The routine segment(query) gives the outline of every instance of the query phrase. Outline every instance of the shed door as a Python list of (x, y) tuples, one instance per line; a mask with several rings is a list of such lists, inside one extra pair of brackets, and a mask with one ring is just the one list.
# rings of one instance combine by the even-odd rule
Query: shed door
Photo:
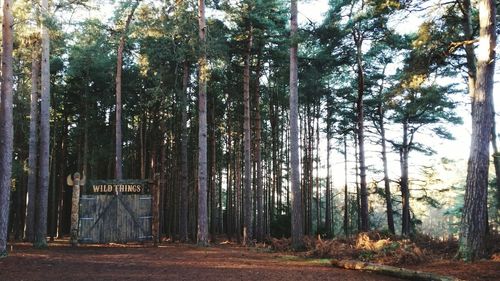
[(120, 243), (136, 241), (152, 240), (152, 212), (151, 205), (152, 199), (151, 195), (125, 195), (121, 194), (117, 195), (100, 195), (82, 195), (80, 199), (79, 214), (79, 241), (82, 243), (106, 243), (115, 242)]

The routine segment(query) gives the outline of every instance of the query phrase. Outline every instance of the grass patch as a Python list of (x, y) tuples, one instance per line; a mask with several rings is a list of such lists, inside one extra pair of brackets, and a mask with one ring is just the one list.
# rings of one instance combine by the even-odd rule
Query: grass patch
[(320, 259), (316, 258), (310, 258), (297, 256), (291, 255), (282, 255), (284, 256), (279, 256), (278, 258), (283, 261), (294, 261), (301, 262), (312, 265), (329, 265), (330, 263), (330, 259), (324, 258)]

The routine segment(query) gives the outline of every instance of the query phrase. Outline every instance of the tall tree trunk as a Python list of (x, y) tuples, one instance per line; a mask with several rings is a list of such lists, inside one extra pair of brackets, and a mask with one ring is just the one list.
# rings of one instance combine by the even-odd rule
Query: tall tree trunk
[(12, 160), (13, 148), (13, 60), (12, 56), (13, 50), (13, 27), (12, 4), (12, 0), (4, 0), (3, 6), (2, 45), (2, 76), (0, 106), (0, 258), (7, 255), (8, 226), (10, 193), (11, 189)]
[(471, 99), (473, 99), (474, 95), (475, 84), (477, 71), (476, 66), (476, 59), (474, 51), (474, 46), (473, 44), (474, 40), (471, 11), (472, 12), (470, 0), (461, 0), (461, 9), (463, 14), (462, 23), (462, 27), (464, 34), (464, 41), (468, 41), (470, 43), (465, 44), (466, 61), (468, 80), (468, 88)]
[(495, 186), (496, 186), (495, 198), (496, 212), (495, 217), (498, 223), (500, 219), (500, 153), (498, 149), (497, 143), (497, 139), (495, 113), (493, 102), (493, 98), (491, 95), (492, 101), (491, 99), (492, 115), (492, 123), (491, 138), (491, 142), (493, 150), (493, 154), (492, 155), (495, 172), (496, 182)]
[[(357, 230), (362, 232), (361, 227), (361, 214), (360, 193), (359, 180), (360, 176), (359, 171), (360, 171), (359, 166), (359, 150), (358, 141), (359, 139), (357, 134), (357, 130), (355, 130), (354, 149), (354, 156), (355, 168), (354, 166), (355, 174), (355, 188), (356, 216), (356, 220)], [(351, 220), (352, 224), (353, 220)]]
[(495, 65), (496, 29), (496, 5), (494, 0), (479, 0), (480, 36), (477, 60), (477, 73), (472, 101), (472, 135), (470, 153), (468, 165), (464, 206), (461, 222), (458, 257), (467, 260), (474, 260), (484, 255), (487, 219), (487, 197), (489, 154), (489, 141), (492, 125), (492, 107), (490, 103), (492, 99), (493, 83)]
[(392, 200), (390, 186), (390, 182), (388, 172), (388, 165), (387, 154), (386, 139), (384, 119), (384, 112), (383, 105), (380, 103), (378, 106), (378, 112), (379, 116), (378, 123), (380, 131), (381, 139), (382, 153), (381, 151), (382, 156), (384, 175), (384, 185), (386, 205), (387, 222), (389, 231), (393, 234), (395, 234), (394, 220), (393, 217)]
[[(57, 173), (56, 164), (59, 160), (58, 158), (58, 154), (56, 151), (57, 144), (56, 140), (56, 136), (54, 133), (53, 137), (53, 141), (52, 154), (50, 163), (51, 179), (51, 184), (50, 199), (49, 204), (50, 202), (50, 208), (49, 233), (50, 241), (54, 241), (54, 238), (57, 234), (57, 180), (56, 182), (57, 177)], [(56, 128), (57, 124), (54, 124), (54, 128)]]
[(226, 108), (229, 110), (226, 116), (227, 130), (226, 132), (227, 136), (227, 143), (226, 160), (227, 180), (226, 213), (226, 230), (229, 242), (231, 241), (234, 233), (234, 213), (235, 209), (234, 204), (234, 187), (233, 183), (234, 169), (233, 146), (232, 132), (231, 107), (231, 99), (229, 94), (227, 97), (227, 103)]
[(308, 200), (308, 190), (309, 192), (308, 177), (309, 173), (308, 172), (309, 163), (308, 159), (308, 155), (307, 130), (308, 126), (307, 125), (307, 113), (304, 114), (303, 118), (301, 118), (300, 113), (300, 107), (299, 110), (299, 136), (302, 136), (302, 149), (303, 147), (302, 155), (299, 153), (302, 157), (302, 166), (301, 181), (302, 191), (301, 189), (303, 212), (303, 216), (304, 234), (309, 236), (309, 217), (308, 213), (309, 209)]
[(210, 106), (211, 114), (209, 115), (210, 119), (210, 133), (209, 137), (210, 147), (210, 167), (209, 180), (210, 178), (209, 187), (209, 197), (210, 207), (209, 211), (210, 219), (210, 233), (213, 238), (212, 240), (215, 240), (215, 236), (217, 232), (217, 189), (216, 181), (217, 177), (217, 160), (216, 133), (215, 104), (215, 97), (216, 96), (212, 95), (210, 101)]
[(61, 133), (62, 132), (61, 140), (59, 148), (61, 153), (61, 158), (59, 162), (59, 175), (58, 198), (58, 237), (61, 238), (66, 230), (66, 222), (67, 216), (64, 215), (65, 204), (64, 203), (65, 199), (66, 175), (66, 163), (67, 147), (66, 143), (67, 129), (67, 114), (64, 109), (62, 115)]
[(207, 188), (207, 102), (207, 79), (208, 73), (206, 49), (206, 35), (207, 29), (205, 15), (205, 0), (198, 0), (199, 37), (200, 43), (200, 53), (198, 62), (199, 72), (199, 133), (198, 137), (199, 147), (198, 176), (198, 222), (197, 241), (199, 246), (209, 246), (208, 236)]
[(27, 195), (28, 199), (26, 211), (25, 241), (34, 243), (35, 212), (36, 192), (38, 168), (38, 127), (39, 119), (38, 121), (39, 113), (38, 105), (39, 89), (39, 77), (40, 66), (39, 51), (33, 51), (32, 72), (31, 78), (32, 82), (30, 109), (30, 125), (28, 171)]
[(409, 174), (409, 167), (408, 162), (409, 146), (410, 146), (408, 138), (409, 130), (407, 117), (403, 121), (403, 143), (400, 149), (400, 157), (401, 173), (400, 186), (402, 198), (402, 235), (407, 236), (411, 234), (411, 224), (410, 209)]
[[(291, 146), (290, 133), (291, 129), (287, 126), (283, 126), (285, 127), (285, 132), (281, 133), (281, 155), (285, 155), (286, 171), (291, 171), (291, 155), (290, 157), (291, 151)], [(291, 185), (290, 180), (286, 180), (285, 191), (285, 197), (286, 207), (283, 207), (284, 204), (282, 199), (283, 193), (281, 180), (280, 179), (279, 197), (278, 195), (279, 200), (278, 205), (282, 206), (282, 208), (286, 210), (286, 215), (291, 215), (291, 211), (292, 205), (290, 196), (291, 190)], [(282, 170), (280, 169), (279, 179), (283, 178)], [(301, 227), (303, 232), (304, 225), (303, 224), (303, 217), (301, 217), (302, 226)], [(286, 110), (284, 105), (282, 106), (283, 114)], [(300, 168), (298, 174), (299, 172), (298, 179), (300, 180)], [(297, 147), (298, 145), (298, 135), (297, 137)], [(302, 208), (302, 203), (299, 207)], [(300, 194), (300, 187), (298, 191)], [(291, 122), (288, 120), (289, 124)], [(299, 180), (298, 184), (300, 184)], [(283, 156), (279, 157), (282, 158)], [(297, 100), (298, 103), (298, 97)], [(291, 180), (291, 174), (290, 177)], [(299, 199), (302, 200), (302, 198)]]
[(256, 187), (257, 191), (256, 202), (257, 213), (256, 226), (256, 237), (258, 241), (262, 241), (264, 237), (264, 214), (263, 199), (264, 201), (263, 192), (262, 158), (261, 151), (261, 145), (262, 140), (261, 133), (262, 127), (261, 122), (260, 99), (260, 84), (261, 62), (261, 54), (259, 51), (259, 56), (256, 67), (255, 88), (255, 156), (255, 160), (257, 165), (256, 170), (256, 180), (257, 182)]
[(331, 131), (331, 121), (329, 117), (331, 117), (329, 115), (327, 121), (326, 119), (327, 126), (326, 130), (327, 148), (327, 162), (326, 189), (325, 193), (326, 197), (325, 202), (326, 203), (325, 210), (325, 230), (328, 237), (330, 237), (332, 233), (331, 206), (331, 200), (332, 200), (331, 196), (330, 177), (331, 177), (330, 172), (330, 162), (331, 148), (330, 144), (331, 136), (330, 129)]
[(139, 126), (139, 134), (140, 142), (139, 140), (140, 150), (140, 178), (145, 180), (146, 176), (146, 149), (145, 132), (147, 128), (146, 127), (146, 117), (144, 113), (142, 113), (140, 117)]
[(218, 207), (217, 213), (216, 220), (217, 229), (218, 233), (224, 233), (223, 214), (223, 201), (222, 196), (223, 198), (222, 191), (222, 179), (223, 177), (222, 172), (223, 168), (221, 164), (218, 169), (219, 180), (217, 185)]
[(241, 142), (239, 138), (235, 140), (235, 151), (236, 155), (235, 164), (235, 190), (236, 194), (235, 211), (235, 225), (237, 242), (240, 243), (241, 241), (241, 208), (242, 203), (241, 180)]
[(303, 230), (301, 189), (300, 184), (300, 170), (298, 130), (298, 60), (297, 51), (298, 53), (297, 32), (298, 27), (297, 18), (297, 0), (291, 0), (291, 31), (290, 36), (291, 40), (290, 55), (290, 141), (291, 188), (292, 192), (291, 201), (292, 206), (291, 223), (292, 246), (295, 250), (303, 247)]
[(314, 131), (313, 112), (311, 112), (311, 105), (307, 105), (307, 118), (303, 118), (308, 121), (306, 125), (308, 129), (307, 143), (308, 155), (307, 162), (308, 160), (307, 179), (308, 186), (307, 205), (308, 214), (307, 223), (307, 232), (309, 235), (313, 234), (313, 185), (314, 187), (313, 174), (314, 170), (313, 163), (314, 153), (313, 155), (314, 147), (313, 149), (314, 143)]
[(253, 28), (251, 25), (248, 30), (247, 49), (246, 51), (244, 64), (243, 85), (244, 121), (244, 188), (243, 207), (244, 211), (243, 230), (243, 246), (250, 242), (253, 238), (252, 219), (253, 215), (252, 208), (252, 181), (251, 177), (252, 173), (251, 166), (251, 142), (250, 97), (250, 66), (251, 54), (253, 39)]
[[(167, 165), (173, 161), (167, 161), (167, 151), (169, 147), (165, 141), (161, 141), (159, 146), (160, 152), (160, 163), (159, 180), (157, 188), (159, 189), (159, 198), (157, 198), (158, 202), (159, 212), (158, 238), (158, 242), (162, 243), (161, 242), (162, 236), (164, 234), (165, 224), (165, 198), (166, 194), (167, 172)], [(160, 130), (162, 139), (166, 138), (167, 132), (167, 121), (160, 119)], [(186, 197), (186, 205), (187, 203), (187, 195)], [(179, 198), (181, 195), (179, 192)]]
[(183, 83), (181, 97), (181, 144), (181, 178), (180, 203), (179, 232), (181, 241), (188, 241), (188, 222), (187, 224), (188, 216), (188, 136), (187, 123), (188, 119), (187, 112), (187, 104), (189, 73), (189, 65), (188, 61), (184, 61), (183, 66)]
[(344, 145), (344, 198), (344, 216), (343, 221), (344, 233), (347, 238), (349, 235), (349, 210), (348, 179), (347, 154), (347, 134), (345, 134), (343, 139)]
[(278, 158), (280, 148), (278, 144), (279, 140), (278, 136), (277, 121), (278, 123), (277, 112), (277, 107), (275, 104), (276, 95), (274, 90), (273, 90), (270, 98), (270, 102), (269, 106), (270, 114), (271, 138), (272, 137), (271, 143), (272, 165), (272, 188), (270, 196), (270, 202), (269, 206), (270, 214), (270, 220), (273, 221), (275, 217), (275, 214), (280, 214), (281, 210), (279, 205), (277, 204), (278, 180), (279, 169)]
[(319, 229), (321, 224), (321, 196), (319, 178), (319, 168), (320, 164), (319, 149), (319, 144), (320, 140), (319, 135), (319, 129), (320, 110), (320, 104), (319, 102), (317, 106), (316, 123), (316, 155), (315, 159), (316, 165), (316, 180), (315, 178), (316, 192), (316, 231), (317, 233)]
[[(468, 90), (472, 101), (475, 95), (474, 93), (476, 85), (477, 66), (476, 62), (476, 58), (473, 43), (475, 42), (474, 38), (472, 20), (472, 15), (471, 0), (463, 0), (459, 2), (461, 10), (463, 14), (462, 22), (462, 26), (464, 31), (464, 47), (466, 55), (466, 61), (468, 80)], [(494, 158), (493, 160), (495, 167), (495, 171), (497, 175), (500, 174), (500, 162), (497, 165), (498, 159)], [(491, 101), (492, 110), (493, 126), (492, 130), (494, 130), (495, 122), (494, 118), (494, 113), (493, 98)], [(492, 135), (492, 145), (495, 152), (496, 150), (496, 143), (493, 143), (496, 138), (497, 137)], [(488, 224), (487, 213), (486, 215), (486, 232), (488, 233), (489, 229)], [(497, 180), (497, 186), (500, 186), (500, 184)], [(487, 204), (487, 196), (486, 201), (484, 204)], [(486, 214), (487, 212), (487, 208), (485, 208)]]
[(357, 62), (357, 72), (358, 94), (356, 103), (357, 121), (358, 152), (359, 162), (360, 190), (360, 216), (361, 220), (360, 231), (368, 231), (369, 229), (368, 197), (367, 189), (366, 176), (365, 151), (364, 144), (364, 107), (363, 103), (364, 95), (364, 73), (362, 57), (362, 46), (363, 38), (359, 31), (354, 31), (353, 34), (356, 44), (357, 50), (356, 54)]
[(116, 107), (115, 112), (116, 116), (115, 127), (115, 179), (123, 179), (122, 150), (122, 76), (123, 54), (125, 42), (130, 24), (133, 18), (134, 13), (136, 9), (139, 4), (140, 0), (136, 0), (132, 7), (130, 12), (127, 17), (123, 31), (121, 35), (117, 52), (117, 65), (115, 81), (116, 103)]
[[(48, 196), (49, 186), (49, 166), (50, 152), (49, 148), (50, 144), (50, 72), (50, 40), (48, 27), (42, 22), (42, 48), (41, 71), (41, 83), (40, 128), (39, 178), (38, 182), (39, 188), (37, 195), (37, 204), (35, 224), (35, 247), (43, 248), (47, 246), (46, 238), (47, 234)], [(42, 0), (42, 11), (43, 17), (49, 17), (48, 0)]]

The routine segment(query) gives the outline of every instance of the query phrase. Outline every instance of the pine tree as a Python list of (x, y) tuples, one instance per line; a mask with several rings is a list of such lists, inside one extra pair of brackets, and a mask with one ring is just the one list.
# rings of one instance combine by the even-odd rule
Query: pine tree
[(200, 51), (198, 62), (198, 66), (199, 94), (198, 99), (199, 105), (198, 109), (199, 115), (199, 125), (198, 144), (199, 148), (198, 173), (198, 228), (197, 237), (198, 245), (203, 246), (207, 246), (209, 242), (208, 239), (208, 220), (207, 197), (207, 96), (207, 88), (208, 72), (206, 48), (206, 38), (207, 28), (205, 16), (205, 0), (198, 0), (199, 37)]
[(117, 53), (117, 64), (115, 82), (116, 105), (115, 112), (115, 178), (119, 180), (123, 178), (122, 149), (122, 81), (123, 50), (124, 52), (125, 42), (130, 24), (133, 18), (134, 13), (139, 4), (140, 0), (136, 0), (133, 4), (129, 13), (126, 19), (124, 28), (120, 37)]
[(458, 256), (465, 260), (476, 260), (484, 255), (487, 224), (487, 197), (489, 154), (489, 137), (491, 133), (493, 115), (491, 105), (493, 90), (493, 81), (495, 65), (496, 30), (496, 11), (495, 0), (480, 0), (479, 4), (480, 32), (480, 40), (477, 58), (477, 72), (472, 99), (472, 139), (467, 174), (465, 200), (461, 223), (460, 232)]
[[(26, 220), (25, 239), (30, 242), (34, 242), (35, 212), (36, 193), (38, 164), (38, 120), (39, 112), (38, 107), (39, 85), (39, 69), (40, 71), (39, 50), (33, 50), (32, 73), (31, 77), (32, 83), (30, 109), (30, 134), (29, 139), (28, 184), (27, 188), (28, 198), (26, 216)], [(34, 45), (37, 46), (36, 42)]]
[(291, 30), (290, 37), (291, 41), (290, 54), (290, 122), (290, 144), (291, 188), (292, 192), (291, 201), (291, 223), (292, 245), (293, 249), (299, 249), (303, 247), (303, 231), (302, 208), (302, 204), (300, 180), (299, 140), (298, 117), (298, 71), (297, 67), (298, 61), (297, 51), (298, 53), (297, 31), (298, 27), (297, 16), (297, 0), (291, 0)]
[(253, 39), (253, 29), (251, 25), (247, 28), (247, 48), (245, 56), (244, 68), (243, 85), (244, 89), (243, 90), (244, 95), (243, 99), (244, 107), (244, 184), (243, 188), (244, 192), (243, 203), (244, 210), (243, 231), (243, 243), (246, 244), (250, 242), (253, 238), (253, 228), (252, 193), (252, 181), (251, 174), (252, 176), (251, 161), (251, 136), (250, 103), (250, 66), (251, 54)]
[(12, 0), (4, 0), (3, 5), (2, 34), (2, 77), (0, 103), (0, 258), (7, 256), (8, 227), (10, 204), (11, 179), (12, 171), (13, 137), (13, 38), (13, 26), (14, 22), (12, 14)]
[(49, 18), (49, 11), (48, 0), (42, 0), (41, 4), (42, 12), (42, 31), (41, 42), (42, 46), (41, 61), (41, 93), (40, 116), (40, 143), (38, 192), (36, 196), (37, 200), (35, 227), (35, 234), (34, 247), (43, 248), (47, 247), (47, 243), (46, 239), (47, 233), (48, 195), (49, 189), (49, 162), (50, 152), (49, 148), (50, 144), (50, 60), (50, 44), (49, 29), (47, 25)]

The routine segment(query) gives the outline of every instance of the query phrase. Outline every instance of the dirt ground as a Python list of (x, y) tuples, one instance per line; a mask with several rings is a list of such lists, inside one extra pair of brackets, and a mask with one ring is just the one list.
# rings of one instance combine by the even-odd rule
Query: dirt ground
[(415, 266), (416, 265), (406, 267), (409, 268), (419, 270), (424, 270), (427, 272), (433, 272), (442, 275), (451, 276), (462, 280), (475, 281), (482, 281), (486, 280), (496, 281), (500, 280), (500, 261), (484, 260), (472, 263), (466, 263), (458, 261), (442, 260), (435, 260), (437, 261), (432, 261), (423, 265)]
[[(144, 280), (188, 280), (192, 281), (229, 280), (284, 280), (288, 281), (297, 280), (401, 280), (371, 273), (332, 268), (327, 260), (307, 259), (284, 253), (275, 253), (256, 248), (245, 248), (235, 245), (227, 244), (201, 248), (188, 244), (165, 243), (158, 247), (150, 245), (86, 245), (75, 248), (67, 246), (67, 241), (57, 241), (44, 250), (33, 249), (30, 244), (16, 243), (10, 246), (9, 257), (0, 260), (0, 280)], [(447, 261), (434, 261), (428, 264), (410, 267), (414, 269), (428, 271), (453, 276), (465, 280), (500, 280), (500, 262), (486, 261), (470, 264)]]
[(303, 281), (308, 280), (400, 280), (369, 273), (337, 269), (328, 265), (326, 261), (310, 260), (283, 254), (272, 253), (230, 245), (219, 245), (206, 248), (198, 248), (193, 245), (181, 244), (165, 244), (158, 247), (130, 245), (86, 246), (75, 248), (53, 243), (47, 250), (36, 250), (27, 244), (14, 244), (13, 248), (8, 257), (0, 260), (0, 280), (180, 280), (201, 281), (220, 280), (284, 280), (288, 281), (297, 280)]

